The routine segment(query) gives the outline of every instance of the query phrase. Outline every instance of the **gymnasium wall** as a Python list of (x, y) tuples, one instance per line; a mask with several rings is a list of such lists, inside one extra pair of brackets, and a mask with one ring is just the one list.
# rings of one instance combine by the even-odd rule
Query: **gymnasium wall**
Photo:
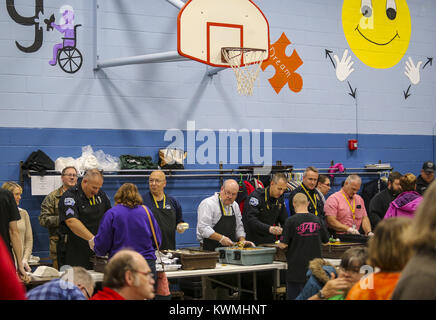
[[(101, 60), (177, 50), (177, 8), (163, 0), (47, 1), (41, 1), (44, 9), (34, 19), (42, 28), (35, 37), (35, 26), (19, 25), (7, 9), (7, 0), (0, 1), (0, 182), (19, 179), (19, 160), (25, 160), (32, 151), (42, 149), (54, 160), (59, 157), (80, 157), (83, 145), (116, 156), (123, 154), (150, 155), (157, 161), (157, 151), (172, 142), (164, 139), (166, 130), (174, 128), (183, 131), (185, 151), (197, 154), (209, 142), (200, 134), (193, 148), (188, 150), (188, 121), (195, 121), (196, 133), (210, 132), (219, 137), (219, 130), (247, 130), (252, 140), (257, 129), (265, 139), (265, 131), (272, 130), (271, 146), (261, 143), (261, 154), (271, 155), (271, 164), (278, 160), (301, 169), (309, 165), (327, 168), (332, 160), (354, 168), (377, 162), (390, 163), (396, 170), (418, 174), (423, 161), (435, 159), (434, 142), (436, 113), (434, 89), (436, 82), (434, 67), (428, 58), (433, 57), (436, 51), (436, 34), (433, 22), (436, 18), (436, 3), (427, 0), (407, 1), (411, 20), (410, 44), (400, 62), (389, 68), (375, 68), (364, 63), (355, 55), (346, 38), (342, 26), (342, 1), (338, 0), (272, 0), (254, 1), (269, 21), (271, 46), (284, 34), (291, 43), (283, 52), (275, 51), (282, 61), (260, 72), (252, 97), (242, 97), (237, 94), (233, 71), (224, 70), (212, 77), (205, 74), (209, 67), (194, 61), (135, 65), (94, 70), (95, 56)], [(44, 20), (54, 15), (57, 23), (60, 19), (59, 9), (64, 3), (74, 8), (74, 23), (83, 25), (77, 31), (77, 46), (84, 60), (79, 70), (72, 75), (58, 67), (49, 65), (54, 45), (61, 42), (61, 34), (55, 30), (47, 30)], [(183, 206), (185, 219), (192, 226), (184, 235), (177, 238), (179, 246), (195, 245), (196, 205), (219, 188), (219, 179), (168, 179), (168, 192), (178, 197)], [(25, 179), (21, 206), (30, 212), (34, 234), (34, 255), (48, 256), (48, 236), (37, 220), (42, 197), (31, 197), (30, 180)], [(345, 50), (351, 55), (354, 70), (343, 82), (338, 79), (334, 55), (341, 59)], [(273, 87), (268, 80), (284, 69), (292, 72), (292, 79), (302, 79), (302, 87), (286, 83), (281, 88)], [(32, 18), (36, 11), (34, 0), (15, 1), (16, 14)], [(216, 151), (216, 158), (207, 153), (208, 163), (187, 164), (188, 168), (217, 168), (220, 148), (216, 142), (207, 152)], [(409, 56), (415, 65), (420, 61), (419, 82), (414, 85), (405, 73)], [(126, 180), (106, 179), (104, 188), (112, 199), (117, 188)], [(347, 141), (358, 138), (358, 151), (347, 151)], [(143, 193), (148, 189), (145, 179), (128, 180), (137, 183)], [(239, 157), (238, 161), (225, 165), (233, 168), (246, 163)], [(297, 64), (296, 53), (303, 63), (294, 70)], [(18, 45), (34, 49), (21, 50)]]

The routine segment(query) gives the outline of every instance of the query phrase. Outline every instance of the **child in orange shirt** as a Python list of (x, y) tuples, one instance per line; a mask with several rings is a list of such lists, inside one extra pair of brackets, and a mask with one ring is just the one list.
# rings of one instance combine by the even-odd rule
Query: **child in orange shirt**
[(402, 270), (411, 256), (411, 249), (404, 241), (403, 237), (404, 231), (411, 225), (412, 219), (400, 217), (384, 220), (379, 223), (375, 229), (374, 236), (370, 239), (368, 248), (369, 254), (368, 262), (371, 266), (380, 268), (380, 272), (371, 273), (355, 284), (347, 295), (346, 300), (389, 300), (398, 281)]

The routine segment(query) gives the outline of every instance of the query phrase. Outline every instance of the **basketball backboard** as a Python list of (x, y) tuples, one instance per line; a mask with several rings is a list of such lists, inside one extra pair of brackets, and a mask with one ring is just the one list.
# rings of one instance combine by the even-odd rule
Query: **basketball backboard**
[[(261, 49), (265, 50), (262, 60), (266, 60), (269, 56), (269, 25), (267, 19), (259, 8), (250, 0), (189, 0), (180, 11), (178, 17), (178, 53), (183, 56), (216, 67), (230, 67), (229, 63), (223, 60), (221, 49), (224, 47), (236, 47)], [(241, 61), (242, 65), (251, 63), (253, 61)]]

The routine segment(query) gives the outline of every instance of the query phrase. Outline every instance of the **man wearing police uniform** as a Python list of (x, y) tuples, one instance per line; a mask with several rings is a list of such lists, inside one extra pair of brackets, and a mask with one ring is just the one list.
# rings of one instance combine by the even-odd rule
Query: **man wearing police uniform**
[[(250, 194), (248, 201), (244, 207), (242, 219), (246, 233), (246, 239), (255, 243), (256, 245), (268, 243), (273, 243), (279, 239), (283, 231), (283, 227), (288, 216), (285, 206), (283, 193), (287, 190), (287, 179), (285, 174), (281, 173), (277, 173), (273, 175), (269, 188), (258, 188)], [(271, 300), (273, 297), (272, 293), (273, 279), (272, 271), (256, 272), (256, 277), (257, 287), (263, 289), (258, 291), (258, 300)], [(243, 282), (248, 288), (252, 288), (252, 276), (243, 276)], [(253, 299), (248, 295), (244, 293), (241, 296), (242, 299)]]
[(287, 179), (285, 174), (281, 173), (277, 173), (273, 175), (270, 186), (264, 189), (262, 188), (258, 188), (250, 194), (248, 203), (244, 207), (242, 219), (247, 236), (246, 239), (253, 242), (257, 245), (264, 243), (274, 243), (282, 233), (282, 229), (288, 216), (285, 206), (283, 194), (287, 188)]
[(289, 204), (291, 216), (295, 214), (295, 211), (293, 205), (293, 197), (298, 193), (302, 193), (306, 195), (309, 201), (308, 212), (320, 217), (322, 222), (324, 219), (324, 203), (322, 199), (321, 195), (316, 188), (318, 181), (319, 174), (317, 169), (311, 166), (307, 167), (303, 175), (303, 180), (300, 186), (294, 190), (289, 194)]
[(100, 221), (106, 211), (111, 208), (110, 201), (104, 192), (100, 190), (103, 184), (103, 177), (101, 172), (95, 168), (87, 171), (80, 183), (66, 191), (61, 198), (59, 202), (59, 215), (60, 231), (62, 235), (58, 245), (58, 258), (59, 268), (63, 265), (80, 266), (88, 269), (92, 269), (92, 264), (90, 261), (92, 254), (94, 235), (97, 233)]

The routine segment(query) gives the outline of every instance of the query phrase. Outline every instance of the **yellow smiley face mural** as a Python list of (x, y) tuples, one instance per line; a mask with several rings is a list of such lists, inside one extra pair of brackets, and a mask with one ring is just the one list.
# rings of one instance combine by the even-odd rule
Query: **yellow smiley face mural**
[(406, 52), (410, 41), (411, 31), (411, 19), (409, 10), (406, 0), (344, 0), (342, 10), (342, 23), (345, 36), (351, 49), (358, 58), (364, 63), (370, 67), (383, 69), (392, 67), (400, 61)]

